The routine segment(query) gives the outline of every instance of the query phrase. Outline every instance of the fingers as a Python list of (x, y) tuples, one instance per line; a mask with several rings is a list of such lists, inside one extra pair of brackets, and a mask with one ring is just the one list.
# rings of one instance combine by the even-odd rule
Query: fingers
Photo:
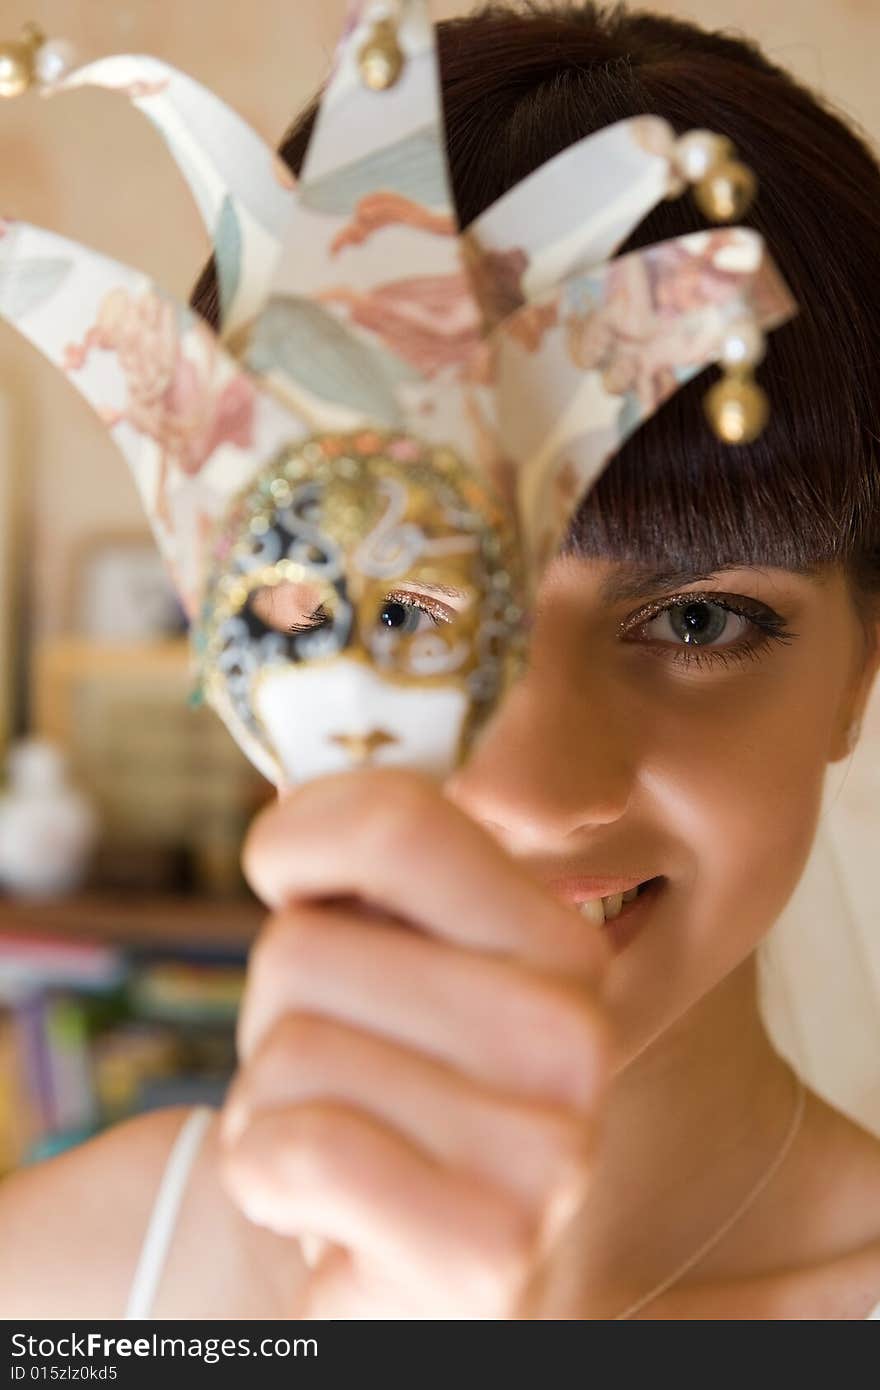
[[(385, 1270), (374, 1266), (353, 1251), (334, 1246), (322, 1259), (316, 1271), (302, 1290), (290, 1316), (297, 1319), (344, 1320), (355, 1319), (388, 1320), (478, 1317), (482, 1315), (472, 1306), (466, 1313), (458, 1303), (439, 1312), (436, 1296), (427, 1303), (424, 1290), (411, 1284), (405, 1274), (396, 1277)], [(505, 1314), (499, 1307), (498, 1317)]]
[(508, 1316), (584, 1192), (589, 1166), (593, 1116), (610, 1065), (606, 1034), (592, 994), (607, 954), (598, 933), (576, 911), (557, 902), (434, 785), (411, 773), (376, 769), (314, 782), (261, 813), (249, 833), (243, 860), (251, 885), (275, 912), (251, 953), (239, 1029), (240, 1070), (223, 1116), (224, 1173), (231, 1196), (253, 1220), (319, 1246), (302, 1316)]
[(513, 955), (524, 962), (586, 980), (596, 980), (608, 956), (600, 935), (574, 909), (555, 900), (501, 849), (492, 837), (444, 797), (433, 783), (416, 774), (389, 769), (373, 769), (322, 778), (263, 810), (253, 823), (244, 848), (244, 869), (256, 893), (272, 908), (305, 899), (351, 897), (381, 905), (388, 915), (398, 917), (444, 939), (493, 954)]
[(334, 1245), (323, 1254), (289, 1314), (291, 1318), (313, 1320), (390, 1319), (421, 1318), (424, 1311), (407, 1287), (389, 1279), (386, 1272), (370, 1268), (364, 1260), (345, 1248)]
[(259, 1044), (289, 1012), (322, 1016), (415, 1050), (489, 1088), (586, 1111), (595, 1105), (609, 1064), (605, 1028), (587, 989), (550, 975), (541, 975), (513, 961), (462, 950), (399, 926), (375, 920), (367, 922), (337, 909), (303, 906), (275, 916), (252, 951), (237, 1036), (243, 1065), (248, 1065)]
[(523, 1103), (520, 1099), (473, 1082), (441, 1064), (356, 1029), (309, 1014), (287, 1014), (263, 1037), (247, 1069), (239, 1074), (228, 1096), (222, 1119), (222, 1141), (232, 1146), (261, 1112), (310, 1104), (325, 1099), (365, 1112), (449, 1168), (469, 1173), (513, 1194), (541, 1223), (548, 1200), (558, 1193), (583, 1189), (588, 1170), (593, 1126), (582, 1112), (546, 1104)]
[(421, 1295), (434, 1317), (467, 1316), (491, 1318), (507, 1316), (531, 1274), (536, 1236), (533, 1225), (516, 1202), (470, 1176), (443, 1169), (418, 1149), (368, 1116), (328, 1102), (260, 1113), (224, 1157), (224, 1180), (234, 1198), (252, 1220), (287, 1236), (310, 1231), (354, 1252), (368, 1270), (374, 1294), (383, 1280), (404, 1277), (413, 1295)]

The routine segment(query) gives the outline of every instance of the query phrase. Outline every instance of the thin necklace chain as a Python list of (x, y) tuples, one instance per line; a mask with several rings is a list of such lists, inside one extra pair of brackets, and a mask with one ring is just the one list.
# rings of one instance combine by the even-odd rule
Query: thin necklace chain
[(806, 1090), (800, 1077), (793, 1073), (795, 1093), (792, 1117), (782, 1144), (769, 1165), (757, 1182), (736, 1208), (702, 1245), (666, 1278), (610, 1320), (628, 1320), (650, 1303), (666, 1292), (718, 1245), (723, 1238), (753, 1205), (772, 1180), (786, 1159), (799, 1132), (805, 1108)]

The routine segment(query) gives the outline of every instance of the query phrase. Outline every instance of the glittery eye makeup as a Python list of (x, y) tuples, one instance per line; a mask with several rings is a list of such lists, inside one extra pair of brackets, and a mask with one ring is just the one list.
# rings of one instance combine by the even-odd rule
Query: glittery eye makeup
[(788, 644), (798, 635), (788, 627), (784, 617), (764, 603), (741, 594), (707, 591), (674, 594), (644, 605), (621, 622), (618, 630), (621, 640), (640, 645), (653, 654), (685, 666), (728, 665), (758, 658), (774, 643)]
[(406, 589), (390, 591), (379, 610), (378, 619), (380, 625), (408, 636), (424, 629), (423, 619), (427, 619), (427, 625), (435, 627), (453, 622), (455, 611), (435, 598)]

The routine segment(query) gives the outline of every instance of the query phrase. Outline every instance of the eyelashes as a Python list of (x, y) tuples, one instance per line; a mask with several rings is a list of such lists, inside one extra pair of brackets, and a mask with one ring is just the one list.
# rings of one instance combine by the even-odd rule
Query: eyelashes
[[(456, 615), (454, 609), (431, 596), (423, 595), (407, 590), (394, 590), (387, 594), (383, 603), (377, 612), (377, 618), (385, 627), (398, 628), (405, 636), (414, 631), (413, 620), (420, 614), (434, 627), (451, 623)], [(321, 605), (310, 614), (299, 621), (288, 625), (286, 630), (293, 636), (315, 631), (333, 620), (325, 605)], [(390, 616), (393, 609), (401, 610), (406, 616), (406, 622), (398, 621), (399, 615)]]
[[(758, 660), (773, 644), (788, 644), (797, 637), (780, 614), (759, 601), (745, 596), (712, 591), (703, 593), (689, 592), (670, 596), (644, 606), (621, 623), (618, 630), (621, 639), (641, 645), (652, 654), (684, 667), (722, 667)], [(721, 645), (700, 645), (696, 642), (663, 640), (639, 635), (648, 624), (665, 614), (692, 606), (701, 606), (735, 616), (745, 621), (750, 629), (748, 635), (739, 640)]]
[(314, 631), (331, 621), (331, 615), (323, 604), (321, 605), (309, 615), (301, 620), (287, 625), (286, 631), (292, 635), (300, 635)]

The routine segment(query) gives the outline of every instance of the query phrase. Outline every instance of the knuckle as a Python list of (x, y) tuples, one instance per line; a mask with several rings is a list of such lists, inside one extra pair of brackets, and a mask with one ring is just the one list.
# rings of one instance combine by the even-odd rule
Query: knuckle
[(256, 1114), (284, 1100), (292, 1100), (304, 1084), (309, 1085), (333, 1072), (329, 1046), (334, 1025), (316, 1015), (292, 1011), (281, 1016), (258, 1038), (250, 1055), (244, 1060), (229, 1089), (224, 1106), (224, 1133), (232, 1139), (244, 1130)]
[(245, 878), (260, 897), (267, 881), (272, 854), (280, 830), (279, 821), (284, 814), (284, 805), (282, 801), (275, 801), (261, 809), (250, 823), (246, 832), (241, 853), (241, 865)]
[(247, 975), (249, 984), (264, 973), (270, 972), (282, 937), (282, 918), (276, 913), (265, 920), (260, 930), (249, 946), (247, 961)]
[(552, 1183), (567, 1181), (584, 1173), (590, 1167), (593, 1151), (593, 1140), (590, 1127), (585, 1124), (583, 1118), (569, 1111), (542, 1116), (537, 1123), (537, 1143), (543, 1159), (543, 1163)]
[(243, 1132), (234, 1134), (221, 1156), (224, 1180), (235, 1190), (246, 1192), (256, 1183), (273, 1190), (290, 1190), (300, 1195), (313, 1196), (349, 1180), (351, 1133), (336, 1109), (330, 1102), (312, 1102), (275, 1109), (268, 1107), (252, 1116), (252, 1121)]
[(595, 1105), (608, 1064), (609, 1050), (607, 1028), (596, 1005), (583, 989), (553, 979), (539, 984), (536, 1001), (535, 1037), (540, 1040), (544, 1068), (550, 1081), (560, 1089), (563, 1100), (578, 1109), (585, 1107), (591, 1109)]
[(305, 1006), (307, 977), (319, 970), (319, 951), (323, 949), (325, 940), (321, 930), (327, 924), (319, 921), (317, 912), (306, 909), (296, 909), (273, 915), (250, 947), (245, 987), (236, 1027), (239, 1056), (248, 1061), (265, 1033), (271, 1031), (273, 1018)]
[(295, 1168), (295, 1179), (307, 1190), (348, 1182), (349, 1174), (349, 1157), (353, 1136), (350, 1127), (337, 1107), (329, 1103), (312, 1103), (297, 1107), (294, 1123), (291, 1130), (288, 1163)]
[(242, 1170), (242, 1164), (239, 1150), (234, 1144), (226, 1143), (219, 1148), (217, 1161), (218, 1167), (218, 1176), (221, 1184), (232, 1197), (237, 1198), (243, 1187), (244, 1181)]
[(273, 914), (252, 946), (249, 958), (249, 975), (274, 981), (281, 976), (286, 979), (308, 965), (322, 940), (326, 924), (320, 920), (317, 912), (302, 906)]
[(506, 1318), (515, 1311), (533, 1271), (538, 1237), (535, 1221), (521, 1208), (509, 1202), (501, 1209), (496, 1209), (495, 1219), (485, 1225), (478, 1239), (470, 1243), (463, 1269), (459, 1270), (460, 1285), (471, 1311), (478, 1316), (489, 1318)]
[(326, 1055), (328, 1025), (316, 1015), (299, 1012), (289, 1012), (277, 1019), (259, 1042), (245, 1071), (261, 1089), (281, 1085), (289, 1079), (294, 1069), (311, 1068)]
[(410, 774), (396, 773), (374, 789), (365, 825), (370, 851), (379, 855), (422, 844), (427, 825), (431, 823), (436, 815), (437, 792), (426, 779)]
[(381, 767), (367, 768), (359, 773), (357, 779), (356, 793), (365, 808), (375, 807), (376, 803), (405, 801), (408, 796), (415, 800), (426, 795), (433, 784), (422, 774), (407, 768)]

